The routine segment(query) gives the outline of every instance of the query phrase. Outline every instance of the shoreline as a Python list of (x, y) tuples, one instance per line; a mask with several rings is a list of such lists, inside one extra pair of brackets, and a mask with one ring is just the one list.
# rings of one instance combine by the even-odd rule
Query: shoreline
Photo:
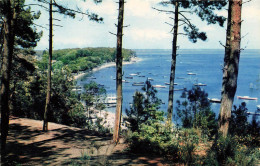
[[(90, 71), (85, 71), (81, 73), (79, 73), (74, 76), (73, 77), (74, 81), (75, 80), (79, 79), (87, 74), (91, 73), (92, 72), (96, 72), (103, 69), (116, 66), (116, 63), (114, 62), (108, 62), (110, 63), (105, 63), (99, 66), (94, 68)], [(130, 61), (123, 61), (123, 65), (127, 65), (142, 61), (142, 59), (137, 57), (132, 57)]]
[[(93, 109), (93, 114), (89, 116), (94, 116), (93, 119), (96, 116), (103, 119), (104, 127), (109, 128), (107, 129), (112, 129), (114, 128), (115, 118), (115, 113), (109, 111), (105, 109), (100, 111), (100, 110)], [(103, 69), (116, 66), (116, 63), (114, 62), (108, 62), (110, 63), (106, 63), (94, 68), (90, 71), (86, 71), (78, 74), (74, 76), (73, 77), (74, 81), (75, 80), (79, 79), (88, 74), (92, 72), (96, 72)], [(135, 63), (142, 61), (142, 59), (137, 57), (132, 57), (130, 61), (123, 61), (123, 65), (127, 65)], [(121, 128), (124, 129), (128, 128), (125, 125), (127, 124), (122, 125), (121, 123)]]

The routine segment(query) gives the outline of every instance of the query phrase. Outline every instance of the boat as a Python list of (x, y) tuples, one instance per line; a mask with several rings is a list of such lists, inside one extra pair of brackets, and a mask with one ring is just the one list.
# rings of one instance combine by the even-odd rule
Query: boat
[(166, 86), (160, 85), (154, 85), (151, 87), (158, 88), (166, 88)]
[(260, 105), (257, 105), (257, 109), (260, 109)]
[(251, 100), (258, 100), (258, 98), (246, 96), (237, 96), (238, 99)]
[(130, 82), (126, 80), (122, 80), (122, 82), (128, 83)]
[(208, 100), (211, 102), (214, 103), (221, 103), (221, 100), (217, 98), (213, 98)]
[(198, 83), (196, 84), (193, 85), (195, 86), (208, 86), (206, 84)]
[(129, 79), (133, 79), (133, 77), (126, 76), (125, 78)]
[(135, 84), (144, 84), (144, 82), (132, 82)]
[(132, 86), (144, 86), (144, 83), (133, 83)]
[[(170, 83), (165, 82), (165, 85), (170, 85)], [(178, 83), (174, 83), (174, 85), (178, 85)]]
[(109, 96), (111, 97), (107, 97), (105, 100), (104, 104), (105, 104), (109, 107), (114, 107), (112, 106), (116, 104), (117, 97), (113, 96)]
[(132, 76), (137, 76), (139, 74), (133, 73), (128, 75)]
[(154, 79), (148, 77), (147, 79), (150, 81), (154, 81)]
[(192, 73), (191, 72), (187, 73), (187, 75), (196, 75), (196, 73)]

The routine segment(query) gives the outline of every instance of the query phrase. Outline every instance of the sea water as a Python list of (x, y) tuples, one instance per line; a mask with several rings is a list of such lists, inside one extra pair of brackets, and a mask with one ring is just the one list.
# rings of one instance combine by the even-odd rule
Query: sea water
[[(201, 83), (207, 85), (200, 87), (208, 93), (208, 98), (216, 98), (221, 99), (221, 91), (223, 71), (224, 50), (202, 49), (184, 49), (182, 50), (178, 50), (175, 81), (179, 85), (175, 85), (174, 89), (182, 89), (184, 88), (191, 89), (194, 84)], [(152, 79), (151, 83), (154, 85), (162, 85), (167, 87), (165, 88), (157, 88), (158, 91), (157, 96), (165, 103), (161, 105), (161, 110), (167, 112), (168, 96), (169, 86), (164, 84), (169, 82), (171, 55), (171, 50), (159, 49), (143, 49), (145, 50), (137, 49), (136, 52), (137, 57), (142, 59), (141, 61), (123, 66), (123, 79), (128, 82), (123, 82), (123, 114), (125, 109), (130, 107), (135, 91), (141, 91), (142, 86), (133, 86), (133, 82), (145, 82), (148, 78)], [(238, 105), (243, 101), (247, 103), (248, 112), (255, 112), (257, 109), (256, 105), (260, 105), (260, 50), (245, 50), (241, 52), (239, 67), (238, 81), (236, 95), (234, 101), (234, 105)], [(116, 96), (116, 71), (115, 67), (109, 67), (92, 73), (95, 82), (105, 86), (108, 96)], [(174, 91), (174, 110), (176, 110), (176, 100), (179, 100), (181, 95), (182, 91)], [(237, 99), (237, 96), (244, 96), (257, 97), (259, 100), (243, 100)], [(216, 103), (212, 103), (211, 108), (217, 115), (219, 112), (220, 104)], [(85, 78), (79, 79), (77, 83), (82, 86), (90, 81), (86, 76)], [(131, 79), (125, 78), (130, 76), (130, 74), (135, 74), (139, 73)], [(115, 111), (115, 108), (110, 108), (109, 111)], [(193, 73), (197, 75), (188, 75), (188, 73)]]

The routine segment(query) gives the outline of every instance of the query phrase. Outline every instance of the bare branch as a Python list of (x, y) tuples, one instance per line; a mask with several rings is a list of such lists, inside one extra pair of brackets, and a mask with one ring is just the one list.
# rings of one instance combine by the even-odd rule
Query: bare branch
[(41, 25), (33, 23), (33, 25), (40, 27), (47, 30), (49, 29)]
[(54, 18), (53, 19), (53, 20), (60, 21), (62, 20)]
[(225, 48), (227, 48), (227, 46), (226, 46), (220, 41), (219, 40), (220, 45), (224, 47)]
[(241, 3), (244, 4), (249, 2), (253, 0), (249, 0)]
[(178, 33), (178, 35), (182, 35), (187, 36), (189, 35), (185, 33)]
[(111, 34), (117, 36), (115, 33), (109, 32)]
[(57, 24), (53, 24), (53, 26), (62, 27), (64, 26), (62, 26)]
[(175, 26), (174, 25), (167, 22), (164, 22), (167, 24), (171, 26)]
[(175, 14), (174, 13), (176, 12), (172, 11), (159, 9), (153, 7), (151, 8), (160, 12), (171, 13)]

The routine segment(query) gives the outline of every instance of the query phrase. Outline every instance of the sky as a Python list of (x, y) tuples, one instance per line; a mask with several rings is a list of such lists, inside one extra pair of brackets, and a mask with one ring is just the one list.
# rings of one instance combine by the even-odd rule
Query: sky
[[(108, 32), (116, 33), (117, 29), (115, 25), (117, 23), (118, 11), (118, 5), (117, 0), (105, 0), (100, 4), (97, 5), (90, 0), (82, 1), (84, 0), (58, 0), (69, 7), (74, 8), (77, 6), (83, 11), (89, 10), (90, 12), (94, 12), (105, 19), (103, 23), (90, 22), (86, 16), (79, 15), (74, 19), (56, 14), (54, 14), (54, 17), (62, 21), (54, 21), (54, 24), (62, 25), (63, 27), (54, 26), (53, 49), (74, 48), (97, 47), (116, 47), (116, 36)], [(164, 22), (172, 23), (174, 21), (168, 18), (172, 16), (171, 15), (159, 12), (151, 8), (153, 7), (162, 9), (162, 6), (158, 5), (159, 0), (126, 0), (124, 18), (124, 25), (128, 27), (124, 27), (123, 46), (124, 48), (135, 49), (171, 49), (172, 35), (171, 31), (172, 27)], [(247, 3), (244, 3), (242, 9), (242, 27), (241, 31), (243, 38), (241, 44), (241, 48), (252, 49), (260, 49), (260, 0), (254, 0)], [(199, 41), (195, 44), (190, 42), (186, 36), (179, 35), (178, 40), (178, 45), (182, 49), (224, 49), (220, 42), (225, 44), (226, 26), (222, 27), (215, 25), (209, 25), (205, 22), (202, 22), (196, 15), (188, 16), (195, 25), (201, 30), (206, 32), (208, 37), (207, 41)], [(48, 49), (48, 30), (38, 27), (36, 28), (43, 31), (43, 36), (35, 49), (42, 50)], [(41, 18), (35, 23), (48, 27), (48, 12), (41, 9)], [(227, 17), (227, 10), (217, 11), (217, 13)], [(170, 6), (163, 9), (174, 9)], [(40, 8), (36, 8), (35, 12)], [(182, 28), (181, 26), (180, 31), (181, 33)]]

